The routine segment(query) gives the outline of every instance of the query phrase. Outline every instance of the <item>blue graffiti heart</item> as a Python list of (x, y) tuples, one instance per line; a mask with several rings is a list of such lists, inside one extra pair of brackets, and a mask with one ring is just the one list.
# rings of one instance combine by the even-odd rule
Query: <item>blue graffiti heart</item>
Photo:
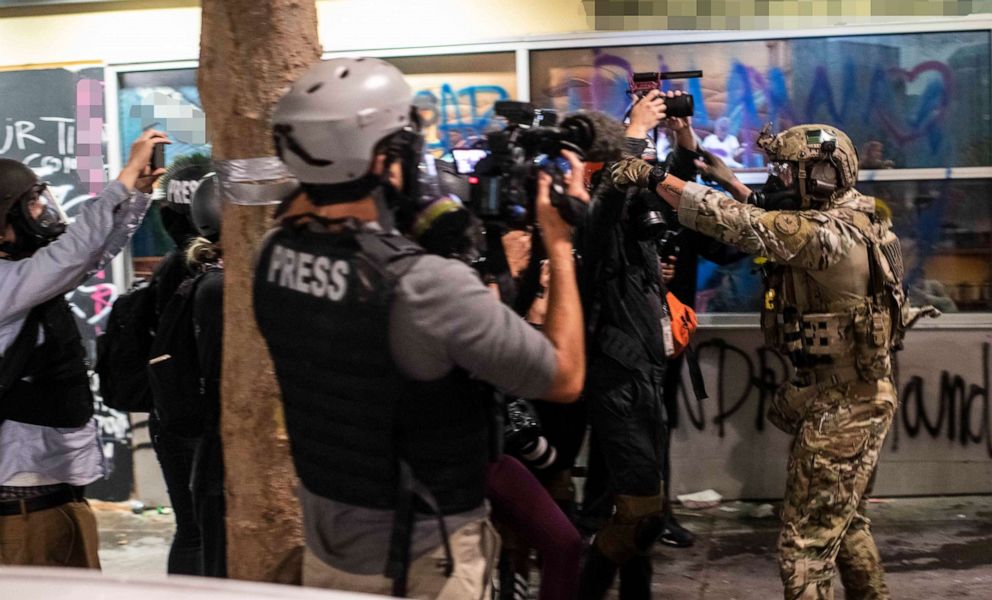
[(949, 67), (938, 61), (925, 61), (908, 70), (896, 67), (888, 69), (890, 80), (900, 80), (908, 83), (929, 72), (934, 72), (940, 75), (940, 80), (931, 82), (920, 97), (915, 116), (907, 123), (900, 123), (895, 116), (895, 111), (879, 111), (886, 128), (901, 145), (910, 141), (927, 135), (932, 146), (936, 140), (934, 126), (940, 122), (946, 112), (951, 94), (953, 75)]

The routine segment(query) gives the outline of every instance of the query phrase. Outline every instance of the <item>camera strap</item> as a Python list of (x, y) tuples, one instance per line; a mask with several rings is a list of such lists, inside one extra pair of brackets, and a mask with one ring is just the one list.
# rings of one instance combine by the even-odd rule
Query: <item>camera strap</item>
[(454, 563), (447, 527), (435, 498), (428, 488), (416, 479), (409, 464), (401, 459), (398, 465), (398, 482), (394, 520), (385, 575), (393, 580), (392, 595), (401, 598), (406, 597), (410, 559), (410, 550), (417, 500), (421, 501), (437, 519), (445, 555), (443, 565), (445, 577), (450, 577), (453, 571)]

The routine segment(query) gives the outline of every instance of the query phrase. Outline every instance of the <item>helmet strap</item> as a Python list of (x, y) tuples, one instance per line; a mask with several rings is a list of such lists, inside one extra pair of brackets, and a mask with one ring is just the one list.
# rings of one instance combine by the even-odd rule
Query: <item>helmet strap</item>
[(799, 196), (800, 196), (802, 209), (806, 209), (810, 207), (811, 203), (807, 195), (806, 184), (806, 179), (807, 175), (806, 168), (806, 164), (805, 160), (799, 160), (798, 165)]
[(334, 184), (315, 184), (303, 183), (301, 186), (314, 205), (321, 206), (354, 202), (368, 197), (381, 183), (380, 178), (374, 174), (368, 173), (359, 179), (347, 182)]

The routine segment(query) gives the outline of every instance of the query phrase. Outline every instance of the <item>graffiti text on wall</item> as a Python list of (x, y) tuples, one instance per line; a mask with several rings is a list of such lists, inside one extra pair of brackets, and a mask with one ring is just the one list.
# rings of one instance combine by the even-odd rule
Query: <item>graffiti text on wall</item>
[[(963, 447), (983, 446), (992, 459), (992, 400), (990, 396), (992, 377), (992, 345), (984, 343), (981, 350), (982, 378), (979, 383), (970, 382), (962, 375), (946, 370), (941, 371), (937, 384), (918, 374), (902, 379), (899, 414), (891, 429), (891, 449), (898, 452), (902, 435), (914, 439), (927, 435), (933, 439), (944, 438)], [(762, 346), (752, 353), (717, 338), (701, 343), (697, 350), (702, 363), (716, 365), (715, 376), (708, 381), (710, 399), (701, 401), (685, 391), (685, 384), (681, 395), (688, 423), (697, 431), (705, 431), (711, 423), (721, 439), (726, 436), (726, 423), (736, 415), (743, 415), (758, 432), (765, 431), (765, 414), (776, 389), (784, 382), (789, 371), (785, 359), (776, 351)], [(673, 415), (673, 422), (677, 424), (679, 415)], [(707, 416), (707, 411), (716, 411), (712, 417)]]
[(491, 124), (495, 115), (494, 110), (495, 101), (509, 99), (509, 94), (503, 87), (496, 85), (475, 85), (463, 87), (456, 90), (451, 84), (442, 83), (436, 94), (434, 90), (421, 90), (416, 93), (413, 104), (419, 111), (427, 132), (430, 149), (446, 152), (461, 141), (481, 136)]
[[(917, 374), (909, 378), (901, 390), (901, 417), (893, 432), (892, 450), (898, 450), (901, 430), (905, 430), (906, 435), (913, 439), (925, 434), (934, 439), (943, 437), (962, 446), (984, 445), (988, 455), (992, 459), (992, 415), (990, 409), (990, 344), (985, 342), (982, 346), (982, 379), (980, 383), (969, 382), (961, 375), (945, 370), (941, 372), (937, 386)], [(937, 402), (929, 401), (935, 395)]]

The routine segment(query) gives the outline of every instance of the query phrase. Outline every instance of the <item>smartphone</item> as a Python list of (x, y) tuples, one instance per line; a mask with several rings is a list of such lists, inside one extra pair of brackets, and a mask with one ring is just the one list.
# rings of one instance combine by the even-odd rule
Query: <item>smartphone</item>
[(469, 174), (474, 173), (476, 164), (483, 158), (488, 155), (488, 151), (484, 149), (454, 149), (451, 151), (457, 174)]
[(157, 169), (165, 168), (165, 143), (157, 143), (154, 147), (151, 159), (149, 165), (153, 173)]

